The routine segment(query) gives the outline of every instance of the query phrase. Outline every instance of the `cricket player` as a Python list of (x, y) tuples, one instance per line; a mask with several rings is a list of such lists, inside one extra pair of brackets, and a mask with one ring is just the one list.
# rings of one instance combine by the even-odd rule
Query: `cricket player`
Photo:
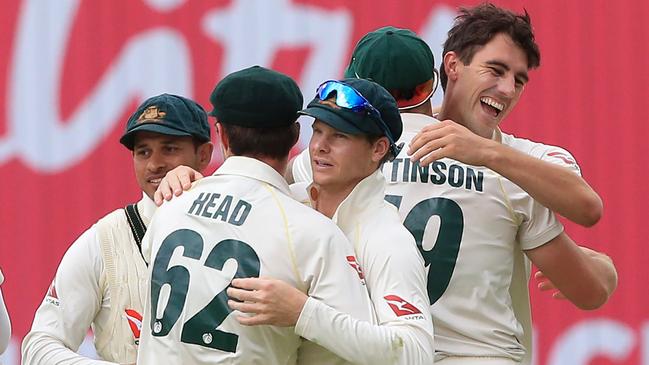
[[(0, 354), (2, 354), (6, 349), (9, 343), (11, 336), (11, 325), (10, 320), (4, 301), (1, 289), (0, 291)], [(0, 273), (0, 286), (4, 281), (4, 276), (1, 270)]]
[[(385, 180), (379, 169), (381, 165), (397, 155), (399, 150), (395, 143), (402, 131), (402, 123), (395, 100), (384, 88), (373, 82), (361, 79), (346, 79), (341, 81), (329, 80), (320, 85), (315, 97), (301, 113), (315, 118), (309, 149), (313, 157), (310, 162), (314, 172), (313, 184), (293, 184), (291, 189), (295, 197), (330, 218), (342, 229), (355, 251), (358, 262), (354, 262), (367, 285), (378, 320), (378, 325), (360, 321), (327, 305), (313, 296), (309, 296), (276, 279), (235, 279), (227, 294), (234, 299), (229, 301), (230, 307), (245, 313), (251, 313), (251, 317), (242, 316), (237, 319), (244, 325), (272, 325), (295, 326), (295, 333), (323, 346), (355, 364), (432, 364), (434, 354), (433, 328), (427, 301), (424, 265), (412, 237), (400, 222), (396, 209), (384, 200)], [(179, 168), (169, 172), (158, 190), (181, 188), (176, 183), (192, 174), (178, 176)], [(299, 359), (299, 364), (328, 364), (326, 360), (302, 355)]]
[[(151, 279), (145, 312), (138, 364), (294, 364), (298, 358), (316, 359), (327, 364), (348, 363), (314, 343), (304, 341), (292, 329), (270, 326), (243, 327), (231, 313), (226, 292), (232, 279), (265, 276), (278, 278), (335, 310), (350, 314), (359, 320), (369, 322), (374, 320), (368, 294), (357, 267), (353, 251), (342, 232), (327, 218), (291, 198), (289, 188), (282, 176), (287, 165), (289, 151), (299, 137), (298, 111), (304, 101), (297, 85), (289, 76), (256, 66), (227, 75), (215, 88), (210, 99), (214, 107), (212, 112), (226, 161), (212, 176), (202, 179), (190, 191), (159, 208), (144, 239), (144, 256), (149, 258)], [(355, 331), (349, 323), (341, 323), (340, 331)]]
[[(142, 191), (142, 199), (138, 202), (116, 210), (102, 218), (79, 237), (66, 252), (58, 268), (53, 282), (35, 315), (31, 330), (24, 339), (22, 349), (22, 364), (76, 364), (132, 364), (136, 362), (142, 317), (147, 288), (147, 268), (141, 252), (141, 240), (155, 209), (152, 196), (165, 173), (180, 164), (189, 165), (200, 171), (208, 165), (213, 151), (206, 111), (195, 102), (181, 96), (162, 94), (148, 99), (142, 103), (129, 119), (120, 142), (132, 152), (136, 180)], [(94, 333), (96, 350), (103, 362), (79, 356), (76, 352), (91, 327)]]
[[(409, 31), (386, 27), (369, 34), (357, 44), (347, 75), (372, 78), (390, 90), (402, 108), (404, 131), (400, 141), (410, 145), (410, 151), (404, 151), (382, 169), (388, 182), (386, 199), (397, 206), (405, 226), (413, 233), (428, 268), (428, 293), (435, 329), (436, 360), (443, 364), (506, 364), (529, 363), (531, 348), (531, 327), (527, 284), (529, 268), (526, 256), (578, 307), (588, 309), (600, 307), (616, 287), (616, 271), (607, 256), (576, 246), (565, 233), (549, 207), (582, 224), (589, 225), (598, 219), (598, 212), (592, 213), (589, 207), (597, 207), (599, 199), (578, 175), (579, 169), (571, 155), (563, 149), (517, 138), (500, 131), (498, 124), (515, 105), (528, 78), (527, 70), (538, 65), (538, 50), (533, 40), (529, 19), (488, 4), (462, 10), (445, 46), (442, 82), (446, 92), (438, 121), (433, 118), (428, 98), (433, 88), (429, 82), (434, 79), (432, 56), (424, 42)], [(297, 181), (310, 181), (312, 170), (306, 151), (294, 161), (292, 172)], [(557, 201), (556, 196), (574, 200), (573, 207)], [(427, 155), (428, 159), (418, 163), (411, 161)]]

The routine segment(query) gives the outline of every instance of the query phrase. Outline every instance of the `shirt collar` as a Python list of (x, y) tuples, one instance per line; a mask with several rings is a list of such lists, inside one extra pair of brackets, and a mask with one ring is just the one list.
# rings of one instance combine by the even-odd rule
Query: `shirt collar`
[(232, 156), (227, 158), (219, 168), (214, 172), (213, 176), (224, 175), (235, 175), (248, 177), (270, 184), (287, 195), (291, 195), (290, 190), (288, 185), (284, 178), (273, 168), (267, 164), (257, 159), (241, 156)]
[(338, 207), (332, 219), (342, 230), (346, 233), (354, 228), (357, 221), (362, 221), (367, 214), (375, 214), (383, 202), (385, 194), (385, 179), (379, 168), (375, 172), (362, 180), (356, 185), (352, 191), (341, 203)]
[(404, 132), (401, 134), (404, 135), (409, 132), (415, 133), (419, 131), (429, 124), (436, 123), (440, 122), (435, 118), (424, 114), (418, 113), (402, 113), (401, 116), (403, 122)]
[(142, 199), (137, 203), (137, 208), (140, 216), (147, 227), (157, 207), (152, 199), (150, 199), (143, 191), (142, 195)]

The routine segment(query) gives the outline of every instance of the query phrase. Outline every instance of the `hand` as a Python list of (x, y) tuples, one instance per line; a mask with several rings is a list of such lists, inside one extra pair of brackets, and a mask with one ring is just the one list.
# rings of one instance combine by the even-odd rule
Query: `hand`
[(481, 137), (463, 126), (450, 120), (445, 120), (438, 123), (430, 124), (423, 128), (413, 139), (410, 143), (408, 151), (412, 161), (420, 161), (420, 165), (427, 165), (439, 159), (447, 157), (470, 165), (479, 166), (485, 166), (489, 158), (489, 153), (492, 148), (498, 145), (498, 143), (489, 139)]
[(552, 297), (556, 299), (563, 300), (567, 299), (556, 287), (540, 270), (535, 273), (535, 278), (538, 282), (537, 287), (542, 291), (553, 291)]
[(180, 165), (169, 171), (161, 181), (154, 195), (154, 201), (157, 206), (160, 206), (165, 200), (168, 201), (174, 196), (180, 196), (182, 192), (188, 190), (191, 186), (192, 182), (202, 179), (203, 175), (199, 172), (187, 166)]
[(231, 299), (227, 302), (231, 309), (252, 315), (250, 316), (236, 316), (238, 322), (244, 325), (272, 325), (286, 327), (295, 326), (308, 297), (308, 296), (297, 289), (280, 280), (267, 278), (246, 278), (244, 279), (233, 279), (231, 287), (227, 289), (227, 294)]

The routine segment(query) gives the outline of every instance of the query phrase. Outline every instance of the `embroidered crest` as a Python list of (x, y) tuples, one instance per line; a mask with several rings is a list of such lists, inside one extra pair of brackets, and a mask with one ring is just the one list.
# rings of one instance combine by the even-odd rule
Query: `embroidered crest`
[(166, 116), (166, 112), (162, 111), (160, 111), (158, 107), (154, 105), (147, 107), (143, 112), (138, 118), (138, 123), (140, 123), (146, 120), (158, 120), (162, 119)]

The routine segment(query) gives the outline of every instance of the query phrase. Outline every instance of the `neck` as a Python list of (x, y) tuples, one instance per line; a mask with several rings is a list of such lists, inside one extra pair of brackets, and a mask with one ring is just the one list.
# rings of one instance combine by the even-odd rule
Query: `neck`
[[(272, 158), (264, 156), (246, 155), (242, 155), (242, 157), (247, 157), (256, 159), (270, 166), (275, 170), (281, 175), (284, 176), (288, 163), (288, 156), (281, 159)], [(231, 156), (237, 156), (233, 154), (228, 150), (224, 151), (224, 155), (226, 159)]]
[(352, 185), (345, 188), (339, 188), (328, 186), (319, 186), (314, 183), (312, 187), (315, 191), (312, 190), (310, 195), (314, 207), (317, 211), (330, 218), (332, 218), (340, 205), (349, 195), (356, 185)]
[(259, 160), (265, 163), (270, 166), (275, 170), (281, 175), (284, 176), (288, 163), (288, 157), (287, 157), (280, 159), (271, 158), (265, 157), (255, 157)]

